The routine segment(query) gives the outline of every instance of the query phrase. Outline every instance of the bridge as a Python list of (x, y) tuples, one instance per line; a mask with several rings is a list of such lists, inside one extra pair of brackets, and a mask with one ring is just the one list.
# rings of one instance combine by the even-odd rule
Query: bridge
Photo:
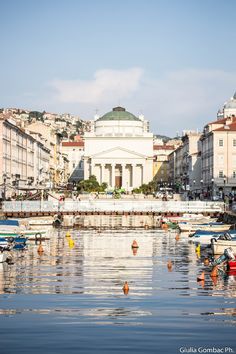
[(20, 217), (43, 216), (55, 215), (59, 213), (63, 215), (151, 215), (182, 215), (185, 213), (200, 213), (205, 215), (218, 216), (225, 212), (225, 204), (222, 202), (208, 201), (171, 201), (149, 200), (124, 200), (122, 199), (118, 200), (114, 199), (106, 200), (95, 199), (91, 200), (86, 200), (76, 201), (68, 200), (61, 202), (57, 200), (46, 201), (42, 200), (34, 201), (4, 201), (2, 207), (2, 212), (5, 217)]

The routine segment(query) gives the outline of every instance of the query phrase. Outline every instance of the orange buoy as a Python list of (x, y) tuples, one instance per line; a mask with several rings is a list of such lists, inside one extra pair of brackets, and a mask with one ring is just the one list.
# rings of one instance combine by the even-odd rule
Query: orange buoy
[(176, 234), (175, 239), (177, 242), (180, 238), (180, 235), (178, 234)]
[(172, 267), (173, 265), (171, 260), (169, 260), (167, 264), (167, 267), (170, 272), (172, 269)]
[(165, 223), (163, 223), (161, 227), (163, 230), (167, 230), (168, 229), (168, 225)]
[(129, 291), (129, 286), (127, 281), (126, 280), (123, 286), (124, 295), (125, 293), (126, 295)]
[(216, 265), (215, 268), (214, 266), (210, 274), (211, 277), (217, 277), (218, 275), (218, 269)]
[(208, 264), (210, 263), (208, 258), (205, 258), (204, 261), (204, 265), (206, 266), (210, 265)]
[(134, 248), (139, 248), (138, 244), (136, 240), (134, 240), (131, 247)]
[(44, 250), (41, 244), (40, 244), (37, 251), (38, 251), (39, 254), (41, 254), (45, 251)]
[(205, 280), (205, 275), (204, 271), (197, 277), (197, 281), (201, 281)]

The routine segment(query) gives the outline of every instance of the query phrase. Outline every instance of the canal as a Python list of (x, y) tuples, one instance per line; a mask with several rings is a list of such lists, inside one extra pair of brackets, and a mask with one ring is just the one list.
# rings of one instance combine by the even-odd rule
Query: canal
[[(54, 230), (51, 239), (42, 243), (44, 252), (38, 253), (38, 244), (31, 242), (25, 251), (14, 251), (13, 258), (14, 264), (0, 264), (0, 312), (1, 354), (26, 353), (66, 354), (83, 353), (174, 353), (232, 353), (236, 351), (235, 340), (236, 310), (236, 276), (220, 276), (212, 281), (210, 270), (203, 264), (204, 254), (196, 253), (195, 246), (188, 242), (188, 237), (181, 235), (178, 240), (175, 233), (151, 229), (140, 229), (116, 230), (112, 229), (82, 230)], [(197, 282), (197, 276), (203, 269), (206, 273), (204, 282)], [(140, 248), (134, 250), (130, 247), (135, 238)], [(125, 293), (122, 288), (126, 280), (129, 285), (129, 291)], [(170, 259), (173, 267), (166, 267)]]

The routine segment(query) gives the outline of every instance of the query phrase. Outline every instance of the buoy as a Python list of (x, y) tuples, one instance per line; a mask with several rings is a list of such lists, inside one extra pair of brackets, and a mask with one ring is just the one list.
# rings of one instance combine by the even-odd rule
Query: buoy
[(123, 290), (125, 291), (129, 291), (129, 286), (127, 281), (126, 280), (123, 286)]
[(169, 271), (173, 269), (172, 268), (173, 265), (171, 260), (169, 260), (167, 264), (167, 267)]
[(208, 258), (205, 258), (204, 261), (204, 265), (206, 266), (210, 265), (208, 264), (210, 263)]
[(168, 229), (168, 225), (164, 223), (163, 223), (161, 227), (163, 230), (167, 230)]
[(197, 281), (201, 281), (205, 280), (205, 275), (204, 271), (197, 277)]
[(40, 244), (37, 251), (38, 251), (39, 255), (40, 254), (44, 252), (44, 250), (41, 244)]
[(178, 234), (176, 234), (175, 239), (177, 242), (180, 238), (180, 235)]
[(138, 248), (132, 248), (133, 255), (135, 256), (137, 254)]
[(217, 277), (218, 275), (218, 269), (216, 265), (215, 268), (214, 266), (210, 274), (211, 277)]
[(67, 232), (65, 236), (67, 237), (71, 237), (71, 236), (70, 232)]
[(134, 249), (135, 248), (139, 248), (138, 244), (136, 240), (134, 240), (131, 247)]

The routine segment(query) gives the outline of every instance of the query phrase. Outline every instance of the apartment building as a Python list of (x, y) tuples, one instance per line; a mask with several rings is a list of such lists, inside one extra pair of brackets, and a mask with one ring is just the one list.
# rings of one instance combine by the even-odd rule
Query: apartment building
[(43, 144), (35, 139), (22, 129), (17, 126), (14, 120), (4, 114), (0, 114), (0, 172), (1, 170), (0, 179), (1, 191), (5, 198), (14, 194), (14, 189), (26, 189), (30, 187), (38, 185), (42, 182), (38, 178), (40, 175), (42, 169), (48, 169), (50, 152)]

